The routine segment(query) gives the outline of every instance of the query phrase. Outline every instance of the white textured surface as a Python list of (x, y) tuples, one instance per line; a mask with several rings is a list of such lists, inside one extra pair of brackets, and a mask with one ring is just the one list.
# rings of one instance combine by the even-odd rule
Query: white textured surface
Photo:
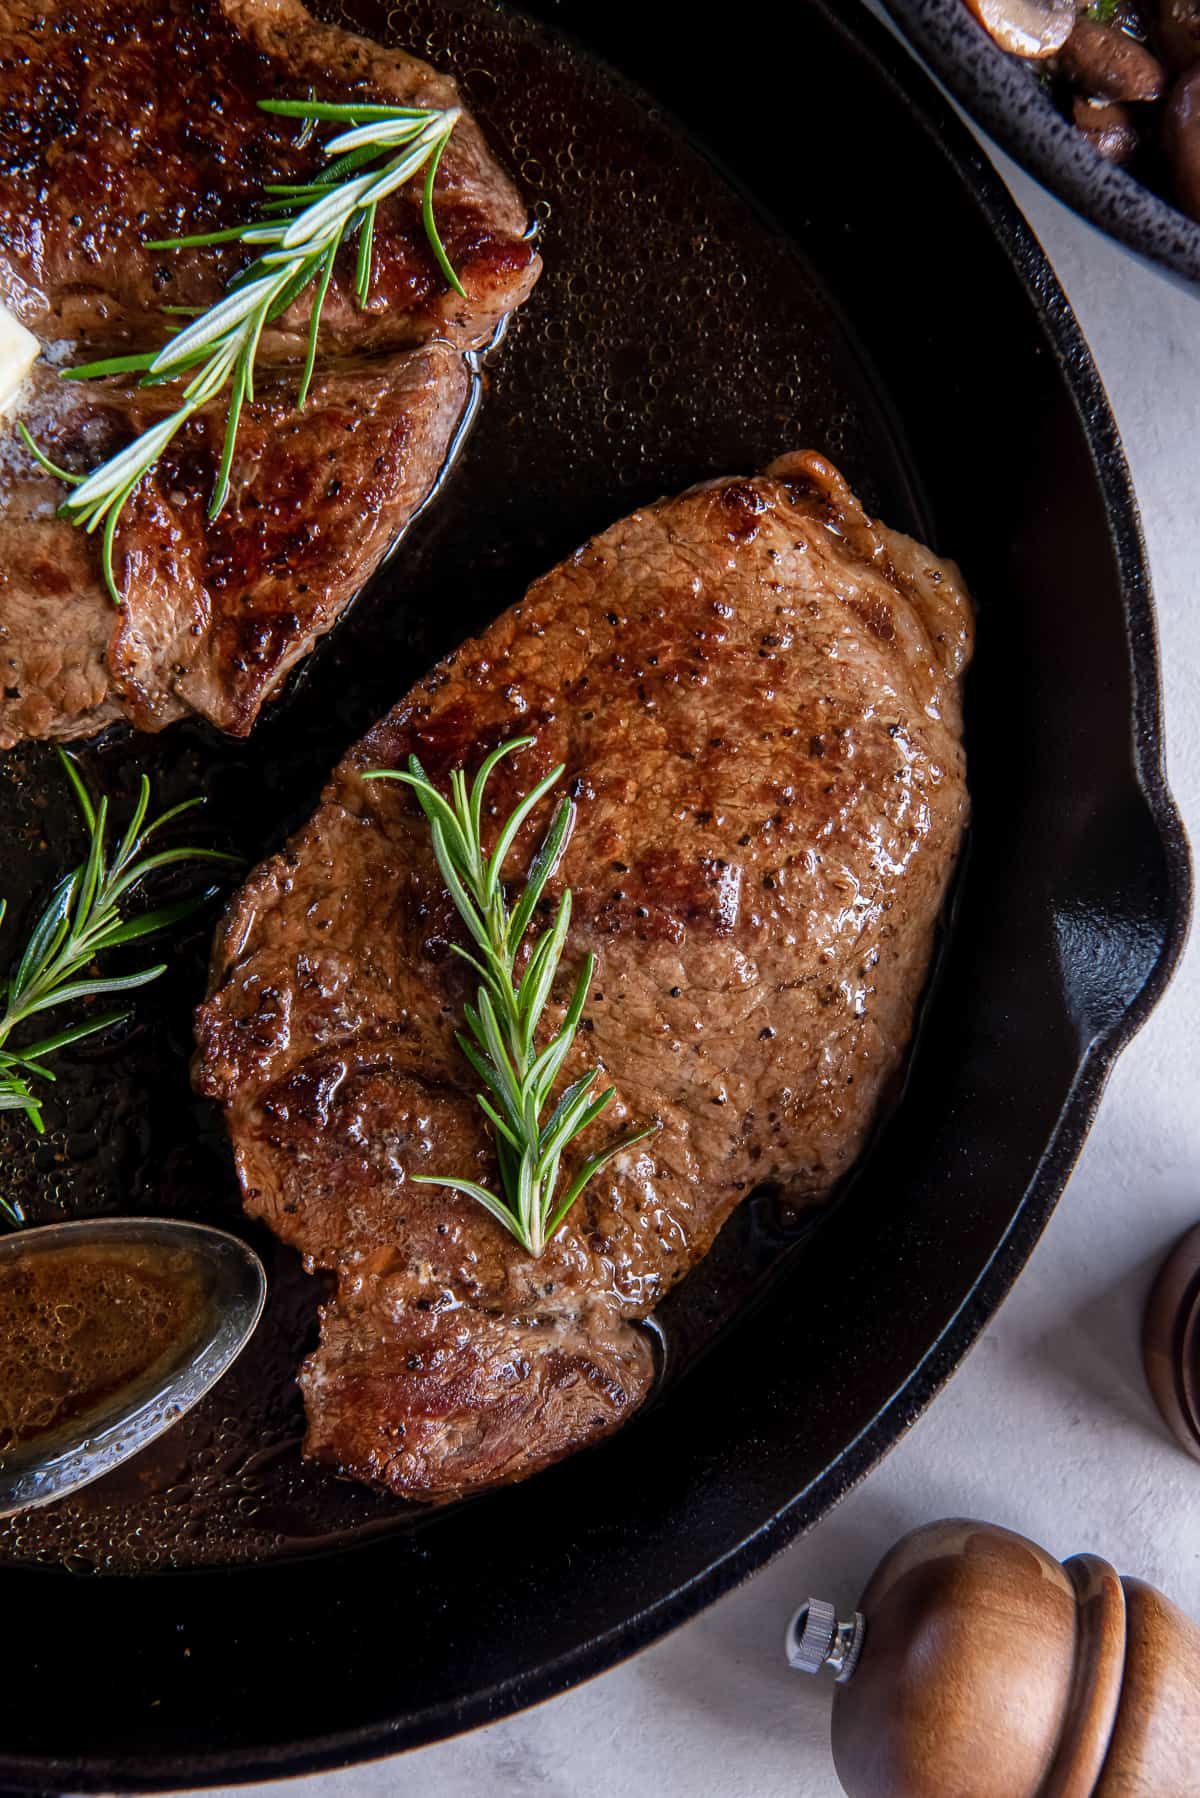
[[(1140, 1382), (1137, 1331), (1149, 1275), (1173, 1239), (1200, 1216), (1200, 1068), (1195, 1024), (1200, 1008), (1200, 944), (1194, 944), (1162, 1005), (1117, 1066), (1081, 1162), (1038, 1250), (1015, 1291), (947, 1390), (884, 1464), (817, 1529), (739, 1591), (634, 1661), (550, 1704), (460, 1740), (376, 1765), (264, 1789), (293, 1798), (469, 1798), (839, 1798), (827, 1742), (828, 1689), (787, 1671), (780, 1646), (788, 1610), (811, 1591), (851, 1604), (879, 1556), (904, 1530), (939, 1516), (964, 1513), (1007, 1524), (1062, 1554), (1089, 1547), (1162, 1586), (1200, 1619), (1200, 1471), (1163, 1434)], [(1200, 294), (1184, 290), (1119, 250), (1006, 163), (1001, 165), (1073, 301), (1108, 388), (1140, 495), (1157, 592), (1171, 781), (1185, 818), (1200, 843)]]

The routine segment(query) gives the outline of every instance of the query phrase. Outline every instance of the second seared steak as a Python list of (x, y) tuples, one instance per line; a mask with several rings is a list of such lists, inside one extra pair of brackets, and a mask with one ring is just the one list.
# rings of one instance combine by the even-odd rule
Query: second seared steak
[[(102, 584), (98, 542), (54, 514), (64, 494), (0, 420), (0, 750), (26, 737), (86, 737), (118, 717), (152, 731), (191, 711), (243, 735), (289, 668), (335, 620), (435, 485), (471, 391), (464, 353), (482, 344), (531, 290), (539, 270), (522, 203), (468, 114), (459, 119), (438, 169), (434, 202), (442, 237), (467, 292), (464, 299), (447, 287), (423, 233), (420, 179), (381, 204), (374, 233), (372, 288), (365, 308), (354, 298), (354, 244), (344, 246), (322, 314), (318, 379), (303, 413), (295, 407), (312, 291), (263, 334), (254, 402), (242, 419), (228, 505), (215, 522), (205, 516), (221, 450), (227, 396), (189, 423), (123, 511), (114, 565), (127, 604), (118, 613)], [(0, 299), (53, 351), (25, 392), (21, 417), (43, 450), (72, 473), (88, 473), (178, 403), (178, 385), (145, 389), (118, 379), (69, 387), (56, 378), (61, 364), (166, 342), (167, 305), (204, 308), (250, 254), (239, 244), (167, 253), (146, 248), (151, 240), (250, 222), (269, 182), (309, 180), (322, 163), (318, 142), (304, 143), (295, 120), (264, 115), (258, 100), (283, 97), (449, 107), (460, 100), (454, 83), (411, 56), (314, 20), (297, 0), (0, 0)]]
[[(704, 1254), (736, 1204), (765, 1181), (809, 1202), (825, 1198), (857, 1157), (908, 1043), (966, 813), (959, 684), (971, 648), (971, 608), (955, 567), (869, 519), (828, 463), (809, 453), (784, 458), (763, 477), (711, 483), (624, 519), (533, 586), (527, 598), (433, 671), (340, 764), (311, 823), (245, 885), (217, 936), (210, 997), (198, 1016), (198, 1085), (225, 1105), (246, 1207), (337, 1280), (318, 1347), (300, 1373), (308, 1412), (307, 1451), (349, 1475), (412, 1497), (443, 1498), (523, 1476), (616, 1426), (648, 1393), (653, 1361), (639, 1321)], [(414, 1172), (493, 1179), (489, 1142), (454, 1035), (472, 981), (447, 944), (461, 936), (418, 809), (405, 788), (360, 778), (416, 754), (437, 779), (517, 734), (536, 738), (496, 779), (497, 817), (560, 760), (579, 811), (558, 880), (574, 889), (574, 916), (553, 1023), (584, 953), (597, 955), (595, 984), (564, 1080), (599, 1062), (618, 1097), (578, 1148), (589, 1154), (631, 1121), (660, 1123), (660, 1133), (617, 1158), (587, 1189), (539, 1260), (533, 1260), (473, 1201), (409, 1180)], [(544, 816), (512, 855), (517, 870)]]

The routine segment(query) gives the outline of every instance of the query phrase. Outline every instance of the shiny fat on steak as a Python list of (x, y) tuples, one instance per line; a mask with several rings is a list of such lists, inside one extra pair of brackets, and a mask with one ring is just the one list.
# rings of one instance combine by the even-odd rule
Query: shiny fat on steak
[[(65, 489), (35, 465), (5, 420), (0, 427), (0, 750), (28, 737), (80, 738), (119, 718), (152, 731), (192, 711), (241, 736), (291, 667), (336, 619), (435, 485), (471, 391), (463, 353), (484, 343), (531, 289), (539, 271), (522, 203), (468, 114), (462, 116), (438, 168), (435, 201), (440, 232), (467, 292), (465, 301), (447, 288), (424, 237), (419, 181), (381, 204), (375, 228), (373, 289), (364, 309), (353, 296), (354, 245), (342, 252), (323, 312), (317, 381), (303, 414), (294, 406), (312, 296), (301, 296), (261, 342), (256, 401), (243, 418), (229, 502), (215, 523), (204, 517), (223, 440), (224, 397), (188, 425), (124, 511), (114, 563), (127, 603), (118, 615), (102, 585), (97, 541), (54, 515)], [(50, 457), (72, 472), (87, 473), (179, 402), (177, 386), (146, 390), (117, 379), (68, 389), (54, 371), (63, 364), (165, 342), (168, 306), (206, 307), (247, 255), (238, 245), (179, 252), (148, 251), (147, 241), (248, 222), (270, 182), (308, 178), (322, 162), (318, 142), (299, 145), (297, 121), (263, 115), (257, 100), (285, 96), (443, 107), (459, 104), (456, 85), (413, 57), (316, 21), (294, 0), (0, 0), (0, 300), (54, 352), (28, 387), (21, 417)]]
[[(209, 998), (198, 1014), (198, 1086), (225, 1106), (246, 1208), (337, 1280), (317, 1349), (300, 1372), (308, 1413), (307, 1452), (349, 1475), (406, 1496), (442, 1499), (523, 1476), (608, 1432), (645, 1399), (654, 1370), (641, 1320), (703, 1255), (738, 1202), (766, 1182), (805, 1202), (824, 1199), (855, 1161), (905, 1053), (967, 812), (959, 687), (971, 644), (971, 607), (955, 566), (867, 518), (835, 470), (817, 454), (796, 454), (759, 477), (714, 482), (625, 518), (535, 584), (525, 599), (437, 667), (341, 761), (311, 822), (248, 880), (217, 933)], [(616, 1159), (590, 1186), (536, 1262), (471, 1200), (410, 1182), (412, 1173), (496, 1177), (472, 1074), (453, 1041), (472, 979), (447, 946), (461, 936), (417, 807), (403, 787), (360, 778), (416, 754), (439, 781), (519, 733), (537, 741), (505, 762), (496, 782), (496, 819), (560, 760), (578, 817), (558, 878), (576, 898), (552, 1023), (589, 948), (598, 958), (593, 991), (563, 1081), (598, 1063), (618, 1096), (578, 1153), (635, 1122), (659, 1122), (660, 1133)], [(528, 830), (510, 865), (530, 854), (545, 816)]]

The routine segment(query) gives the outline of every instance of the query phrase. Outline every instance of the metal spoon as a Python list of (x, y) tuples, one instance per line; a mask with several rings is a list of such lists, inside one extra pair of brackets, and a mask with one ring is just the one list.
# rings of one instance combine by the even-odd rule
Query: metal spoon
[(17, 1262), (57, 1251), (89, 1249), (148, 1250), (152, 1256), (168, 1256), (177, 1276), (186, 1278), (195, 1301), (178, 1339), (171, 1342), (150, 1366), (74, 1418), (0, 1452), (0, 1518), (62, 1498), (111, 1471), (170, 1429), (215, 1385), (246, 1346), (262, 1314), (267, 1280), (258, 1256), (241, 1240), (208, 1226), (166, 1220), (102, 1218), (31, 1229), (0, 1237), (0, 1281)]

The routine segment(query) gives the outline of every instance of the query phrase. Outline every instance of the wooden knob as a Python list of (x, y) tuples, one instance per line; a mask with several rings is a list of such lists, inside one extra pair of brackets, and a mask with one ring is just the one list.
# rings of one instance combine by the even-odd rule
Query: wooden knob
[[(841, 1668), (831, 1723), (835, 1766), (848, 1798), (1144, 1798), (1183, 1798), (1200, 1792), (1200, 1632), (1168, 1599), (1136, 1579), (1123, 1579), (1101, 1558), (1082, 1554), (1062, 1564), (1034, 1543), (1003, 1528), (966, 1520), (949, 1520), (924, 1527), (902, 1540), (878, 1566), (859, 1602), (860, 1625), (832, 1629), (829, 1664)], [(814, 1632), (807, 1607), (801, 1614), (810, 1648)], [(795, 1664), (805, 1663), (794, 1641)]]

